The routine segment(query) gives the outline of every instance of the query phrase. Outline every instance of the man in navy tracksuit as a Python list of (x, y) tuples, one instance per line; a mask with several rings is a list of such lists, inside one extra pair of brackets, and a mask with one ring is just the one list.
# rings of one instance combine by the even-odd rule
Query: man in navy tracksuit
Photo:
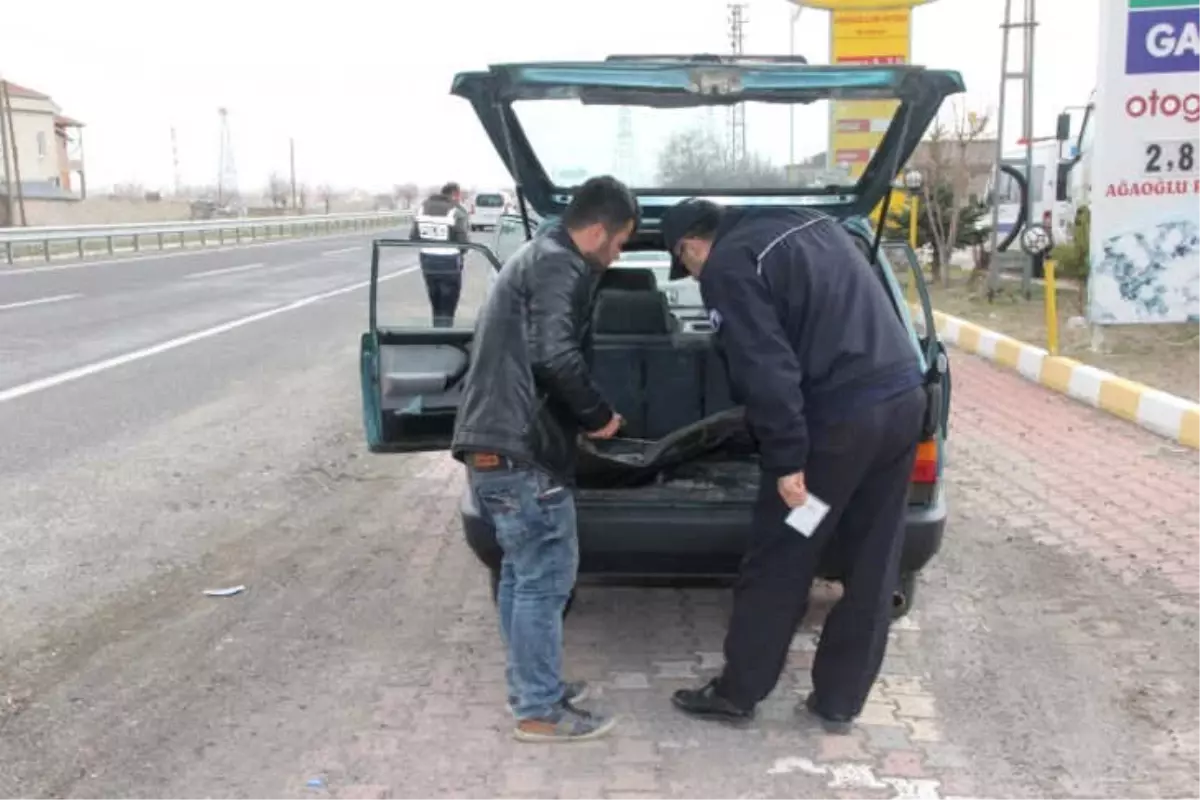
[[(722, 675), (702, 688), (677, 692), (672, 700), (681, 710), (700, 717), (730, 720), (747, 719), (775, 686), (784, 667), (791, 640), (805, 613), (810, 588), (823, 550), (830, 546), (847, 565), (844, 594), (825, 622), (812, 670), (813, 688), (805, 707), (831, 731), (846, 732), (862, 708), (884, 657), (893, 591), (898, 584), (907, 492), (926, 405), (918, 357), (882, 283), (850, 235), (835, 219), (813, 210), (768, 209), (734, 210), (693, 198), (674, 207), (663, 217), (662, 232), (677, 276), (685, 270), (697, 279), (728, 369), (731, 386), (759, 448), (762, 476), (751, 538), (736, 588)], [(809, 538), (784, 523), (789, 510), (805, 503), (808, 491), (831, 507)]]

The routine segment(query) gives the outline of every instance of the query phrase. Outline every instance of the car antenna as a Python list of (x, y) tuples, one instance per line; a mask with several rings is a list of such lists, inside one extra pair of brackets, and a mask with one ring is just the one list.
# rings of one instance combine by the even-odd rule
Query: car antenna
[(519, 177), (520, 173), (517, 167), (510, 129), (508, 123), (507, 110), (502, 104), (496, 103), (496, 109), (500, 119), (508, 160), (508, 167), (515, 184), (517, 199), (526, 239), (532, 238), (532, 231), (525, 196)]
[[(896, 148), (893, 156), (889, 158), (885, 168), (885, 174), (889, 176), (888, 189), (884, 196), (880, 209), (880, 213), (870, 255), (870, 264), (876, 264), (883, 232), (885, 227), (892, 194), (892, 183), (901, 166), (900, 162), (901, 148)], [(899, 138), (903, 141), (906, 136), (912, 107), (906, 102), (902, 106), (902, 116), (900, 120)]]

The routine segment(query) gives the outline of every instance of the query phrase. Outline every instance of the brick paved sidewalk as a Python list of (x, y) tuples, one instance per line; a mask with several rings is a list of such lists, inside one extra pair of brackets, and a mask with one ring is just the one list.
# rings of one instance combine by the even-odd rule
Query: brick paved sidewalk
[[(507, 737), (511, 722), (503, 709), (502, 657), (482, 570), (439, 647), (427, 679), (413, 680), (398, 669), (376, 691), (373, 718), (379, 727), (322, 753), (332, 790), (337, 796), (684, 797), (954, 797), (993, 794), (998, 786), (981, 785), (976, 776), (992, 773), (950, 735), (928, 655), (948, 647), (923, 629), (923, 602), (953, 616), (956, 597), (922, 592), (914, 613), (894, 626), (884, 672), (856, 731), (849, 737), (826, 736), (794, 712), (810, 685), (808, 671), (821, 618), (836, 595), (836, 587), (820, 586), (813, 612), (793, 646), (788, 673), (753, 725), (742, 730), (688, 720), (670, 708), (669, 694), (717, 673), (729, 593), (720, 589), (584, 587), (566, 630), (570, 677), (592, 681), (598, 703), (622, 716), (620, 727), (608, 741), (548, 748), (518, 744)], [(949, 474), (951, 511), (948, 549), (981, 519), (1001, 528), (1015, 545), (1056, 548), (1070, 557), (1100, 564), (1127, 585), (1148, 575), (1168, 588), (1153, 595), (1165, 610), (1191, 614), (1193, 641), (1197, 566), (1197, 468), (1195, 454), (968, 356), (956, 354)], [(1148, 665), (1155, 642), (1131, 637), (1096, 601), (1070, 599), (1071, 589), (1029, 587), (1021, 613), (1047, 612), (1047, 649), (1060, 639), (1100, 660), (1105, 650), (1120, 651)], [(1025, 787), (1050, 786), (1061, 796), (1096, 794), (1154, 796), (1193, 777), (1194, 731), (1185, 729), (1181, 738), (1166, 730), (1145, 757), (1163, 772), (1155, 779), (1074, 775), (1019, 775)], [(1191, 666), (1162, 664), (1148, 675), (1186, 704), (1195, 687), (1182, 677)], [(956, 717), (953, 727), (993, 725), (981, 710)], [(458, 537), (453, 508), (447, 508), (442, 533)], [(437, 457), (423, 457), (449, 478), (455, 469)], [(1070, 680), (1070, 675), (1038, 674), (1038, 685)], [(463, 547), (447, 557), (474, 569)], [(952, 617), (951, 625), (975, 626), (980, 620)], [(444, 497), (458, 492), (456, 478)]]

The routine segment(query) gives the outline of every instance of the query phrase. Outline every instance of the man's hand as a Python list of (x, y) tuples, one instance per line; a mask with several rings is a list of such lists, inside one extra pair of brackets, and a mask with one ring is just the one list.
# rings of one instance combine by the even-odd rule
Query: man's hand
[(781, 497), (790, 508), (795, 508), (803, 505), (807, 499), (807, 492), (804, 473), (798, 472), (778, 478), (777, 487)]
[(598, 430), (587, 433), (588, 438), (600, 440), (610, 439), (617, 434), (624, 423), (624, 419), (619, 413), (614, 413), (607, 424)]

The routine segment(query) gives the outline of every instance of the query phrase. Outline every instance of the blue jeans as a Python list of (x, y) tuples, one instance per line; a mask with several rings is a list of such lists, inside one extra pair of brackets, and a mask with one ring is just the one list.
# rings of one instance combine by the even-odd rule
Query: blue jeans
[(546, 718), (562, 698), (565, 689), (562, 677), (562, 619), (565, 605), (575, 584), (579, 558), (574, 497), (571, 490), (536, 468), (516, 467), (487, 470), (468, 468), (468, 480), (481, 510), (493, 525), (503, 554), (498, 596), (501, 633), (507, 650), (506, 676), (514, 713), (518, 719)]

